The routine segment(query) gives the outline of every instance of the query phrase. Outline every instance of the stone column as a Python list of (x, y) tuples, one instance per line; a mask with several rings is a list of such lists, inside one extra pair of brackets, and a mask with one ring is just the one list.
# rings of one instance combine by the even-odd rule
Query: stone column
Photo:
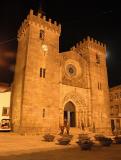
[(70, 125), (70, 111), (67, 111), (67, 120)]

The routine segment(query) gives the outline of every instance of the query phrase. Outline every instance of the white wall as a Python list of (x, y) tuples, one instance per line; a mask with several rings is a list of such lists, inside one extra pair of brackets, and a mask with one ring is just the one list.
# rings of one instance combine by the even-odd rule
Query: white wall
[(0, 93), (0, 120), (3, 118), (8, 118), (8, 116), (2, 116), (2, 113), (3, 107), (10, 107), (10, 102), (11, 92), (10, 91), (6, 92)]

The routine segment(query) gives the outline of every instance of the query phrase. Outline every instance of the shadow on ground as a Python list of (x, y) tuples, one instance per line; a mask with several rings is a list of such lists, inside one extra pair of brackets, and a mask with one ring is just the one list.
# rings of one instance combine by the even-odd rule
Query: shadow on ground
[(120, 153), (121, 149), (121, 145), (114, 145), (110, 147), (92, 147), (94, 148), (90, 151), (82, 151), (79, 147), (71, 148), (63, 147), (66, 149), (62, 149), (47, 151), (36, 151), (32, 150), (26, 151), (29, 153), (19, 154), (15, 153), (14, 155), (4, 156), (0, 156), (0, 160), (121, 160), (121, 155)]

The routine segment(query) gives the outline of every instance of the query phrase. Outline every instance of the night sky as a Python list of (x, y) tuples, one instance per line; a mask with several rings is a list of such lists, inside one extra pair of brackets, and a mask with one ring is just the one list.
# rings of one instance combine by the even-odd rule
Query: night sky
[(107, 44), (107, 60), (108, 72), (109, 86), (111, 87), (116, 85), (121, 84), (121, 6), (118, 4), (112, 4), (101, 1), (93, 2), (92, 0), (89, 4), (88, 0), (84, 2), (80, 0), (69, 1), (69, 0), (27, 0), (14, 0), (6, 1), (1, 0), (0, 3), (0, 82), (5, 82), (10, 84), (13, 80), (15, 59), (16, 55), (17, 43), (16, 36), (17, 38), (17, 32), (22, 22), (27, 15), (31, 7), (36, 13), (42, 9), (44, 14), (48, 17), (58, 21), (62, 24), (62, 35), (60, 41), (60, 51), (65, 51), (81, 40), (89, 35), (90, 36), (97, 40)]

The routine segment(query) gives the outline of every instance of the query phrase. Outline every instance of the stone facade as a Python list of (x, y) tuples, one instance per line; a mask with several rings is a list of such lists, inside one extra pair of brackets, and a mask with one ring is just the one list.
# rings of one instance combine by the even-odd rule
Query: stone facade
[(12, 123), (14, 132), (29, 133), (36, 133), (57, 132), (59, 128), (59, 125), (63, 124), (64, 119), (67, 119), (72, 127), (89, 130), (95, 132), (106, 133), (110, 131), (109, 106), (109, 95), (107, 74), (106, 61), (106, 46), (103, 44), (89, 37), (70, 49), (70, 51), (59, 53), (59, 39), (61, 31), (61, 25), (58, 25), (57, 22), (52, 23), (50, 19), (46, 21), (46, 17), (39, 14), (36, 17), (31, 10), (27, 18), (23, 23), (18, 33), (18, 49), (16, 63), (15, 74), (13, 86), (12, 97)]
[(121, 134), (121, 85), (120, 85), (110, 88), (110, 107), (111, 123), (112, 131), (115, 133)]

